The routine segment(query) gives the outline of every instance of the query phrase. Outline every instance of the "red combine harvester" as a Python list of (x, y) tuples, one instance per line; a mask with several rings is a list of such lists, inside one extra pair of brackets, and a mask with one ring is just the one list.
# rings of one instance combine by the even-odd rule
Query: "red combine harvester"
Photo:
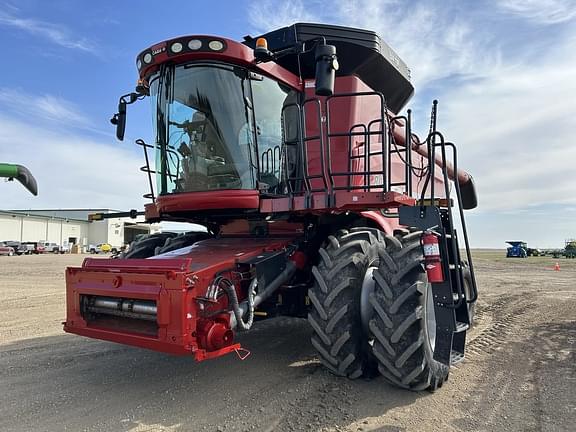
[[(437, 103), (433, 104), (430, 131), (424, 140), (411, 132), (411, 114), (397, 115), (413, 94), (407, 66), (373, 31), (317, 24), (297, 24), (239, 42), (212, 36), (183, 36), (148, 47), (137, 58), (139, 77), (136, 92), (121, 96), (114, 122), (119, 140), (123, 140), (127, 106), (141, 99), (151, 100), (155, 121), (155, 143), (135, 142), (144, 149), (151, 199), (144, 212), (147, 222), (180, 221), (203, 224), (208, 232), (160, 233), (141, 238), (117, 259), (86, 259), (81, 268), (67, 268), (67, 332), (169, 353), (189, 355), (200, 361), (240, 350), (234, 333), (250, 330), (258, 321), (280, 315), (307, 318), (313, 331), (311, 341), (324, 365), (334, 374), (354, 378), (379, 371), (390, 383), (413, 390), (436, 389), (447, 379), (450, 365), (461, 360), (477, 294), (463, 211), (477, 206), (472, 177), (457, 168), (456, 148), (436, 130)], [(455, 226), (458, 219), (462, 228), (459, 237), (465, 241), (466, 258), (461, 257)], [(155, 162), (150, 165), (149, 152), (155, 152)]]

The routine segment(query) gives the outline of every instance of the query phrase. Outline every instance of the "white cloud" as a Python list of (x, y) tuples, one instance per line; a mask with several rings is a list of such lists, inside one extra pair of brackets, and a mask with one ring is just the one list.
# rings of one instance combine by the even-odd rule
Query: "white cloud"
[(311, 22), (315, 21), (315, 16), (309, 12), (310, 8), (310, 4), (315, 2), (306, 2), (306, 6), (302, 0), (292, 0), (294, 1), (284, 3), (267, 1), (263, 2), (252, 2), (248, 10), (250, 22), (256, 32), (265, 32), (298, 22)]
[(534, 52), (520, 63), (504, 66), (493, 71), (491, 75), (478, 82), (465, 84), (445, 90), (442, 95), (445, 102), (441, 115), (441, 122), (453, 140), (460, 144), (463, 165), (476, 175), (483, 209), (515, 208), (543, 203), (576, 203), (576, 189), (572, 180), (576, 150), (572, 142), (573, 128), (573, 114), (576, 110), (576, 79), (576, 59), (568, 55), (576, 49), (576, 39), (558, 40), (555, 46), (544, 52)]
[(0, 183), (1, 209), (19, 208), (113, 208), (122, 209), (141, 208), (145, 200), (140, 196), (147, 192), (147, 181), (139, 168), (143, 163), (141, 154), (132, 146), (115, 145), (111, 138), (110, 142), (95, 140), (74, 134), (69, 130), (56, 131), (50, 128), (0, 115), (0, 161), (21, 164), (27, 166), (36, 178), (39, 186), (39, 196), (33, 197), (17, 183)]
[(551, 25), (566, 22), (576, 18), (576, 2), (573, 0), (497, 0), (497, 6), (505, 12), (538, 24)]
[(55, 121), (80, 126), (84, 126), (88, 123), (88, 119), (82, 114), (77, 106), (61, 97), (48, 94), (40, 95), (35, 95), (27, 93), (19, 89), (0, 88), (0, 104), (5, 112), (11, 112), (27, 118), (41, 119), (53, 122)]
[(269, 0), (256, 3), (249, 10), (249, 18), (256, 31), (265, 31), (299, 22), (320, 22), (368, 29), (376, 32), (390, 45), (411, 68), (413, 82), (417, 90), (424, 87), (437, 80), (456, 75), (477, 76), (499, 64), (500, 60), (500, 53), (498, 49), (484, 49), (485, 45), (493, 40), (493, 36), (488, 32), (477, 32), (469, 15), (461, 15), (456, 18), (451, 7), (446, 2), (413, 2), (408, 9), (405, 3), (397, 0), (334, 0), (328, 8), (322, 3), (312, 1), (306, 2), (306, 6), (299, 0), (287, 4)]
[(63, 26), (31, 18), (23, 18), (19, 17), (14, 14), (4, 11), (0, 11), (0, 26), (15, 28), (48, 41), (62, 47), (97, 54), (97, 47), (93, 42), (85, 38), (81, 38), (71, 33), (68, 29)]

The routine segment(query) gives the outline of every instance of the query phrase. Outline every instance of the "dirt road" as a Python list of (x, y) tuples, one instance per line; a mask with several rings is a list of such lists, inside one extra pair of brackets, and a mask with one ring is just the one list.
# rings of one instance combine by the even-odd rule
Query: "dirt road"
[(392, 388), (381, 379), (352, 381), (333, 377), (321, 368), (308, 341), (310, 332), (305, 321), (282, 319), (266, 321), (240, 340), (253, 353), (243, 362), (233, 355), (198, 364), (191, 360), (64, 334), (60, 324), (64, 317), (64, 266), (81, 263), (79, 256), (42, 256), (0, 257), (0, 431), (299, 431), (574, 431), (576, 423), (576, 260), (560, 260), (561, 271), (550, 270), (555, 261), (545, 258), (514, 259), (496, 258), (501, 253), (477, 252), (475, 261), (481, 293), (476, 328), (471, 332), (467, 359), (451, 372), (449, 383), (435, 393), (413, 393)]

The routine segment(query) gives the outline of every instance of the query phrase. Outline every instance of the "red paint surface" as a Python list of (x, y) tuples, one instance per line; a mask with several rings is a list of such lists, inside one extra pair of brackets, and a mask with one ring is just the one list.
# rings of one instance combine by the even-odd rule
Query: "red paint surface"
[[(218, 303), (202, 309), (197, 298), (205, 296), (207, 289), (217, 272), (234, 267), (237, 260), (253, 257), (265, 251), (281, 250), (292, 242), (292, 238), (276, 238), (260, 239), (237, 237), (204, 240), (176, 254), (172, 253), (159, 256), (155, 259), (86, 259), (81, 267), (67, 268), (66, 276), (67, 314), (64, 331), (90, 337), (175, 354), (191, 354), (199, 361), (233, 351), (239, 347), (233, 340), (229, 331), (229, 314), (224, 312), (213, 316), (209, 312), (229, 309), (226, 296), (221, 296)], [(80, 295), (90, 295), (155, 301), (157, 308), (156, 326), (158, 331), (154, 334), (134, 328), (129, 330), (115, 325), (115, 319), (87, 321), (80, 314)], [(238, 289), (239, 300), (243, 300), (243, 293)], [(121, 280), (121, 284), (115, 287), (116, 280)]]
[[(160, 50), (160, 52), (154, 56), (155, 62), (149, 66), (144, 66), (140, 72), (140, 78), (146, 79), (158, 69), (158, 65), (168, 60), (177, 64), (190, 62), (197, 60), (203, 61), (212, 60), (243, 66), (249, 68), (254, 71), (278, 80), (298, 90), (302, 90), (302, 84), (297, 76), (273, 62), (261, 63), (255, 63), (254, 58), (253, 50), (239, 42), (217, 36), (201, 35), (195, 35), (191, 36), (185, 36), (161, 42), (151, 47), (150, 50)], [(221, 40), (226, 44), (226, 48), (223, 52), (207, 51), (185, 51), (180, 54), (172, 54), (169, 56), (166, 50), (172, 43), (183, 39), (187, 40), (196, 38)]]
[(217, 190), (219, 191), (193, 192), (175, 194), (161, 195), (156, 198), (156, 208), (158, 213), (176, 212), (190, 210), (198, 211), (216, 209), (259, 209), (259, 192), (256, 190)]

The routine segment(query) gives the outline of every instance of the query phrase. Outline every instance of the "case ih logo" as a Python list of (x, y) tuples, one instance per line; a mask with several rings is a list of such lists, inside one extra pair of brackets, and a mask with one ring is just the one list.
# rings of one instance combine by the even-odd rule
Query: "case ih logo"
[(156, 55), (161, 53), (165, 51), (166, 51), (166, 47), (164, 46), (158, 48), (152, 49), (152, 55)]

